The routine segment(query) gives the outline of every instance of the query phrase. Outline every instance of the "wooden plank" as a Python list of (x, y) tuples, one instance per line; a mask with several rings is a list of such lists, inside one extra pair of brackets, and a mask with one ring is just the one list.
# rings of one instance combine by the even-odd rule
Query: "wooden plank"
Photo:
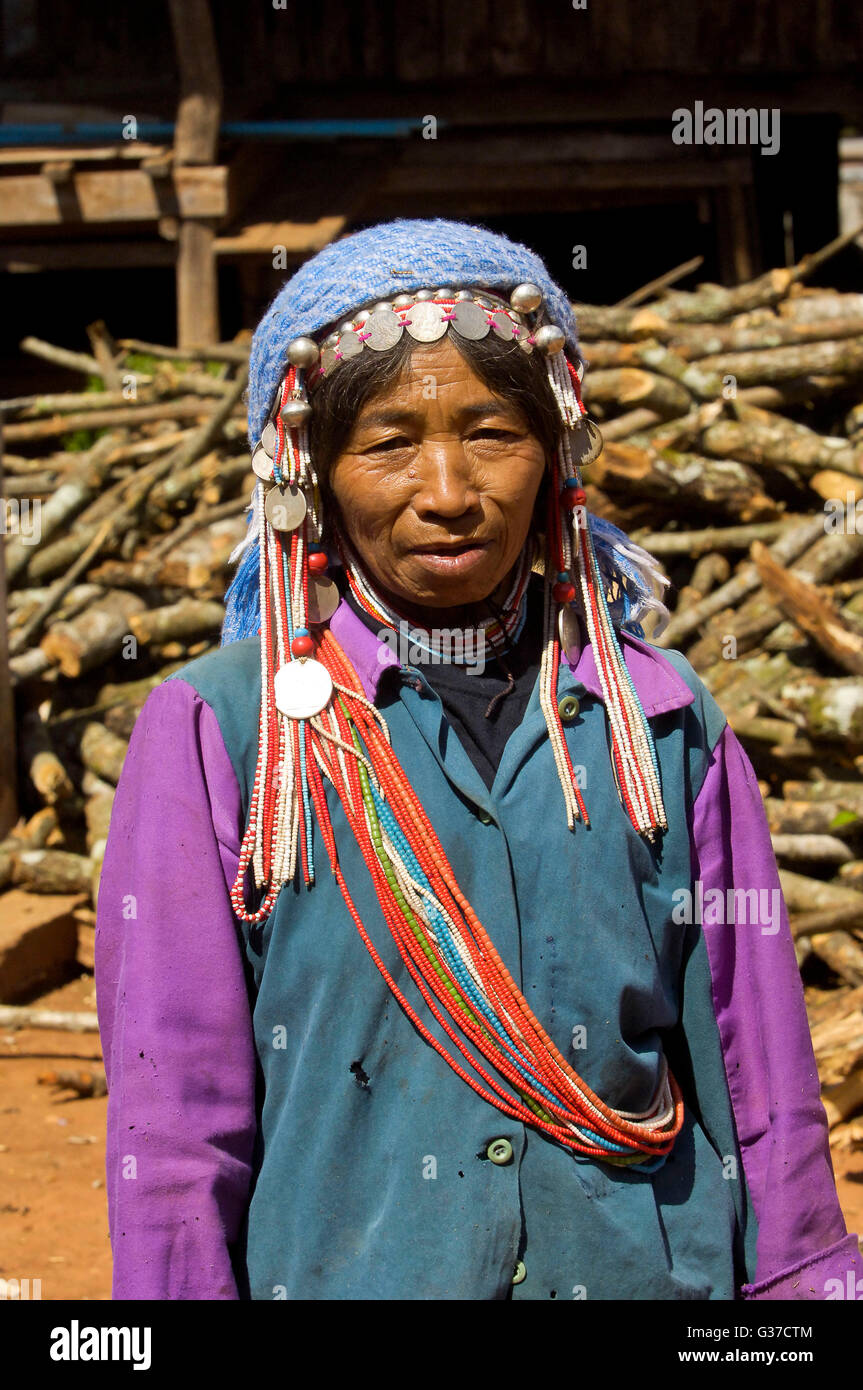
[(305, 257), (315, 253), (335, 239), (346, 227), (346, 218), (341, 216), (320, 217), (315, 223), (284, 222), (255, 224), (245, 227), (237, 234), (215, 238), (215, 254), (221, 256), (272, 254), (274, 246), (284, 246), (287, 254), (292, 257)]
[[(721, 91), (706, 92), (704, 72), (650, 73), (631, 72), (623, 82), (597, 77), (595, 61), (590, 75), (574, 82), (560, 75), (510, 79), (506, 92), (506, 109), (524, 126), (580, 122), (592, 127), (605, 120), (649, 119), (664, 122), (671, 130), (671, 113), (680, 106), (692, 108), (696, 100), (708, 101), (724, 109), (781, 106), (782, 115), (843, 112), (849, 124), (863, 119), (863, 86), (848, 69), (849, 57), (843, 69), (826, 74), (802, 73), (790, 84), (761, 69), (738, 77), (728, 68), (721, 70)], [(489, 113), (501, 110), (501, 83), (479, 75), (475, 81), (448, 88), (442, 110), (440, 82), (424, 81), (409, 86), (389, 79), (362, 84), (363, 115), (384, 118), (415, 117), (420, 113), (440, 111), (449, 120), (464, 125), (488, 126)], [(356, 114), (358, 95), (355, 86), (325, 87), (318, 81), (305, 81), (302, 90), (304, 118), (349, 118)]]
[(215, 161), (221, 109), (222, 89), (218, 54), (208, 0), (168, 0), (177, 59), (180, 70), (182, 94), (174, 132), (174, 151), (177, 164), (209, 165)]
[(15, 273), (57, 269), (59, 264), (65, 270), (149, 268), (175, 266), (176, 252), (174, 247), (162, 241), (147, 241), (105, 240), (101, 239), (76, 242), (65, 239), (48, 242), (18, 242), (0, 243), (0, 270)]
[(543, 7), (537, 6), (529, 0), (510, 0), (501, 16), (503, 22), (493, 25), (489, 38), (492, 72), (507, 78), (532, 74), (542, 70), (543, 46)]
[[(461, 188), (454, 190), (440, 189), (409, 195), (404, 192), (392, 195), (375, 192), (355, 214), (357, 220), (368, 222), (396, 217), (427, 217), (444, 216), (460, 220), (490, 216), (511, 216), (520, 205), (526, 212), (536, 205), (538, 193), (513, 192), (505, 188), (489, 189), (477, 184), (471, 189)], [(574, 189), (567, 187), (546, 187), (541, 197), (544, 213), (604, 212), (611, 208), (654, 206), (658, 204), (690, 212), (698, 190), (687, 191), (658, 187), (646, 191), (642, 188), (612, 188), (605, 190)]]
[(176, 280), (177, 288), (177, 346), (202, 345), (219, 342), (219, 326), (217, 266), (214, 247), (215, 231), (213, 227), (205, 223), (188, 220), (182, 223), (179, 231)]
[[(396, 5), (394, 19), (394, 74), (396, 81), (410, 90), (410, 84), (425, 81), (439, 82), (445, 75), (442, 69), (442, 25), (441, 0), (425, 0), (421, 5)], [(443, 115), (442, 93), (438, 87), (436, 98), (421, 108), (420, 115), (429, 114)], [(413, 113), (417, 114), (417, 107), (413, 104)]]
[(224, 166), (176, 168), (171, 179), (156, 181), (142, 170), (85, 171), (74, 173), (70, 185), (58, 185), (42, 174), (0, 176), (0, 226), (58, 225), (65, 222), (134, 222), (155, 221), (167, 215), (178, 215), (189, 218), (221, 218), (227, 214), (227, 170)]
[(90, 163), (120, 161), (137, 162), (144, 159), (165, 157), (170, 154), (170, 147), (150, 144), (140, 141), (122, 141), (115, 145), (96, 148), (58, 146), (54, 145), (17, 147), (12, 148), (0, 147), (0, 166), (30, 164), (39, 165), (49, 160), (68, 159), (76, 163)]
[(594, 5), (588, 0), (593, 28), (594, 52), (603, 54), (603, 61), (610, 73), (629, 72), (638, 65), (636, 58), (638, 42), (632, 30), (638, 30), (638, 21), (633, 25), (629, 0), (616, 0), (612, 3)]
[[(359, 58), (358, 66), (364, 78), (372, 77), (381, 72), (386, 72), (390, 66), (391, 25), (379, 0), (354, 0), (354, 8), (361, 11)], [(455, 0), (460, 9), (463, 22), (467, 28), (471, 8), (480, 9), (491, 0), (474, 0), (474, 4), (466, 11), (462, 0)], [(446, 4), (453, 0), (445, 0)]]
[[(168, 0), (181, 81), (181, 98), (176, 122), (174, 152), (179, 172), (193, 172), (181, 166), (212, 165), (217, 153), (222, 95), (222, 87), (218, 53), (208, 0)], [(216, 231), (213, 222), (194, 221), (183, 212), (177, 240), (176, 283), (177, 309), (177, 342), (179, 347), (217, 342), (219, 338), (218, 278), (215, 250)]]
[(446, 74), (450, 78), (463, 77), (474, 78), (491, 70), (489, 50), (486, 39), (491, 17), (491, 0), (475, 0), (467, 6), (463, 0), (442, 0), (441, 15), (442, 58)]
[(528, 165), (479, 165), (475, 162), (419, 160), (413, 158), (395, 166), (385, 174), (375, 191), (375, 195), (438, 192), (442, 193), (510, 190), (515, 193), (563, 192), (567, 190), (631, 188), (677, 190), (722, 187), (752, 180), (748, 161), (710, 161), (680, 160), (649, 164), (621, 162), (599, 166), (585, 165), (568, 167), (563, 177), (560, 164), (538, 160)]
[[(5, 545), (0, 547), (0, 840), (4, 839), (18, 820), (17, 764), (14, 703), (8, 659), (7, 596)], [(3, 467), (4, 442), (3, 438), (4, 418), (0, 411), (0, 502), (4, 534), (7, 530), (7, 509)]]

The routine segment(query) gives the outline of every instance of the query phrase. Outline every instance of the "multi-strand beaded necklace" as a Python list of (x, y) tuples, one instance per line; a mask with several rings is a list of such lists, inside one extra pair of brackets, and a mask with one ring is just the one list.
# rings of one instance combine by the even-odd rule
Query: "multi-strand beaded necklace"
[[(660, 1164), (683, 1124), (683, 1097), (663, 1058), (651, 1104), (642, 1112), (620, 1111), (602, 1101), (575, 1072), (540, 1024), (458, 885), (452, 866), (393, 748), (386, 720), (365, 694), (358, 674), (327, 625), (334, 599), (321, 540), (320, 489), (309, 454), (304, 379), (310, 349), (301, 347), (287, 373), (256, 471), (276, 482), (264, 506), (256, 488), (259, 558), (262, 693), (258, 760), (232, 899), (237, 918), (253, 925), (269, 917), (283, 883), (293, 880), (299, 863), (307, 886), (314, 882), (312, 811), (349, 912), (380, 974), (422, 1036), (478, 1095), (504, 1113), (545, 1133), (574, 1152), (613, 1164)], [(583, 445), (584, 414), (577, 373), (560, 350), (548, 354), (547, 367), (564, 425), (556, 462), (559, 487), (549, 489), (543, 654), (540, 671), (540, 699), (565, 800), (568, 828), (588, 820), (558, 712), (556, 694), (565, 608), (578, 598), (592, 644), (609, 719), (614, 768), (621, 799), (636, 829), (649, 838), (665, 826), (655, 747), (616, 639), (584, 508), (585, 498), (574, 456)], [(343, 878), (323, 781), (331, 782), (365, 860), (399, 955), (431, 1013), (467, 1066), (430, 1032), (397, 985), (362, 922)], [(362, 606), (388, 625), (399, 620), (348, 554), (347, 579)], [(530, 566), (522, 557), (499, 624), (484, 629), (487, 641), (520, 619)], [(245, 875), (250, 864), (263, 899), (253, 912), (244, 904)]]
[(363, 572), (358, 556), (344, 537), (339, 537), (338, 547), (344, 563), (348, 584), (357, 602), (364, 611), (385, 627), (394, 631), (407, 632), (412, 647), (424, 652), (435, 661), (453, 661), (464, 664), (483, 664), (518, 640), (523, 630), (527, 614), (527, 588), (532, 570), (530, 546), (524, 548), (515, 567), (512, 585), (501, 603), (500, 613), (479, 620), (476, 625), (461, 628), (450, 626), (443, 630), (423, 627), (389, 604), (375, 591)]

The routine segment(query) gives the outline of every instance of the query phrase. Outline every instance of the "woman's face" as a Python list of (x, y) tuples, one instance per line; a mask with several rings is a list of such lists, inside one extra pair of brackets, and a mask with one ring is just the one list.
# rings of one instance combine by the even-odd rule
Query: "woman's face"
[(403, 381), (364, 404), (343, 450), (332, 466), (329, 483), (340, 510), (340, 524), (378, 591), (401, 609), (440, 610), (443, 622), (459, 621), (454, 610), (494, 595), (499, 602), (529, 532), (535, 499), (546, 467), (545, 452), (518, 408), (497, 397), (469, 367), (447, 334), (435, 343), (412, 351)]

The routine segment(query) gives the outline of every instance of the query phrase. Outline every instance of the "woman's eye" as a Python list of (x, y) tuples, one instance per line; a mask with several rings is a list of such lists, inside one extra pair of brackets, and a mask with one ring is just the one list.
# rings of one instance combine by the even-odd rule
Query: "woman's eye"
[(411, 447), (411, 442), (406, 436), (393, 436), (378, 442), (364, 452), (375, 453), (390, 451), (396, 448)]
[(502, 428), (494, 428), (490, 427), (473, 432), (475, 433), (470, 437), (475, 439), (479, 438), (510, 439), (515, 437), (512, 431)]

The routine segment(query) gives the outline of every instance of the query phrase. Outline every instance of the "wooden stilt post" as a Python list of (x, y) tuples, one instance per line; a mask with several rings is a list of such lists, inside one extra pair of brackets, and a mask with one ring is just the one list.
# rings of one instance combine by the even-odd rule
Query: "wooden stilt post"
[[(8, 659), (8, 648), (5, 553), (4, 545), (0, 541), (0, 839), (4, 839), (18, 820), (17, 768), (13, 696)], [(8, 521), (3, 476), (3, 416), (0, 412), (0, 501), (4, 532)]]
[[(181, 81), (181, 94), (175, 132), (174, 162), (176, 166), (213, 164), (216, 157), (221, 109), (222, 89), (218, 55), (208, 0), (170, 0), (170, 10)], [(219, 341), (217, 267), (215, 249), (216, 228), (207, 220), (186, 219), (180, 222), (177, 240), (176, 280), (177, 284), (177, 341), (180, 348)]]

